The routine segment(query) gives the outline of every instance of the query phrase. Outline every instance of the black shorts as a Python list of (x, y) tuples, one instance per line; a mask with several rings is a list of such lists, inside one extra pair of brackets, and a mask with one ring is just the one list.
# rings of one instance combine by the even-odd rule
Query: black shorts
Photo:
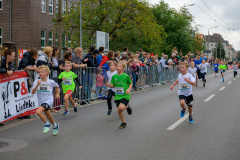
[(51, 107), (46, 103), (41, 104), (41, 105), (44, 109), (45, 107), (45, 111), (49, 110)]
[(215, 73), (218, 73), (218, 70), (215, 70)]
[(226, 70), (223, 70), (222, 69), (221, 74), (226, 72), (224, 71)]
[(179, 95), (179, 101), (183, 99), (184, 99), (186, 104), (187, 104), (187, 106), (193, 107), (193, 95), (187, 96), (187, 97), (183, 95)]
[(197, 70), (198, 79), (201, 79), (201, 75), (200, 70)]
[(119, 103), (125, 104), (123, 105), (127, 106), (129, 102), (129, 100), (127, 100), (124, 98), (120, 100), (115, 100), (115, 103), (117, 107), (121, 104)]

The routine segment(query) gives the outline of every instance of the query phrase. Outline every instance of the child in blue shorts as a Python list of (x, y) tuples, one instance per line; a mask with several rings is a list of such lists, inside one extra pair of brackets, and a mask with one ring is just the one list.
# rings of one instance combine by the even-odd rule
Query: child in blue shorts
[(214, 64), (215, 77), (217, 77), (218, 69), (219, 65), (216, 60)]

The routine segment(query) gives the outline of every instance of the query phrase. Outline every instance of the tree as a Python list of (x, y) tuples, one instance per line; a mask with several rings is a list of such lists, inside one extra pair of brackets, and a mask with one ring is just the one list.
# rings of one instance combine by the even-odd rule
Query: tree
[(237, 54), (237, 60), (240, 61), (240, 51), (238, 51)]
[[(226, 53), (223, 47), (223, 43), (219, 41), (218, 42), (216, 45), (216, 48), (213, 49), (213, 55), (216, 59), (216, 56), (217, 54), (217, 58), (226, 58), (225, 55), (226, 57)], [(221, 57), (220, 54), (220, 48), (221, 50)]]
[[(82, 2), (83, 40), (83, 46), (87, 47), (95, 43), (96, 35), (95, 36), (96, 31), (101, 31), (108, 32), (110, 37), (110, 50), (121, 50), (125, 47), (128, 46), (130, 50), (134, 49), (135, 50), (142, 48), (147, 51), (156, 52), (161, 52), (162, 39), (166, 35), (163, 28), (157, 24), (148, 3), (143, 1), (139, 2), (138, 0), (127, 0), (123, 1), (115, 0), (84, 0)], [(76, 43), (72, 43), (71, 45), (73, 48), (75, 44), (79, 44), (79, 32), (80, 25), (79, 14), (79, 5), (74, 7), (68, 12), (63, 16), (63, 25), (64, 31), (67, 35), (71, 35), (71, 41)]]
[(199, 48), (200, 44), (195, 41), (195, 34), (197, 31), (197, 27), (191, 27), (193, 21), (193, 17), (185, 7), (181, 7), (179, 11), (169, 7), (169, 5), (163, 1), (160, 1), (160, 3), (153, 6), (153, 14), (156, 18), (158, 25), (162, 26), (167, 35), (167, 37), (163, 40), (164, 42), (164, 47), (163, 49), (165, 53), (170, 55), (173, 48), (173, 47), (177, 47), (178, 51), (180, 51), (184, 53), (188, 53), (188, 51), (193, 51), (195, 52), (197, 48)]

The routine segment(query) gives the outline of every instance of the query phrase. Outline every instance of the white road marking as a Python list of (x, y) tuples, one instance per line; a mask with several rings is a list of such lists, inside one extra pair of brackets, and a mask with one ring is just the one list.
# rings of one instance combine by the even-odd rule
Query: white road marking
[(219, 88), (220, 91), (224, 89), (225, 87), (224, 85), (220, 90)]
[(167, 130), (173, 130), (175, 128), (185, 120), (189, 117), (189, 113), (188, 113), (183, 117), (181, 118), (169, 127), (168, 126)]
[(231, 81), (229, 82), (227, 83), (230, 84), (233, 82)]
[(213, 94), (205, 100), (204, 101), (204, 102), (208, 102), (209, 100), (215, 96), (215, 94)]

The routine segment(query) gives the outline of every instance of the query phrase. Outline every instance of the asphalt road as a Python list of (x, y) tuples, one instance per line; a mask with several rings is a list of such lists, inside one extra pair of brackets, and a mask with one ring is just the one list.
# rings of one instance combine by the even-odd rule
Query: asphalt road
[[(124, 111), (127, 122), (127, 128), (123, 129), (117, 129), (121, 122), (117, 113), (117, 109), (113, 106), (113, 114), (109, 117), (106, 115), (107, 111), (107, 106), (106, 102), (81, 108), (75, 114), (72, 110), (69, 115), (65, 117), (60, 114), (54, 116), (56, 122), (60, 123), (59, 134), (56, 136), (52, 136), (52, 129), (47, 135), (42, 134), (43, 124), (40, 120), (33, 121), (9, 128), (0, 132), (0, 139), (11, 139), (24, 141), (18, 145), (25, 147), (21, 149), (10, 151), (3, 151), (0, 147), (0, 160), (40, 160), (44, 159), (53, 160), (74, 160), (78, 159), (85, 160), (175, 160), (213, 160), (240, 160), (240, 128), (239, 124), (240, 118), (239, 96), (240, 84), (239, 86), (240, 79), (233, 80), (233, 75), (232, 71), (228, 71), (225, 75), (225, 82), (223, 83), (219, 73), (218, 78), (211, 74), (207, 75), (207, 81), (205, 89), (202, 86), (202, 81), (199, 82), (199, 86), (194, 88), (193, 92), (194, 100), (193, 114), (194, 124), (189, 124), (187, 119), (177, 125), (171, 130), (167, 129), (180, 119), (180, 109), (177, 92), (179, 86), (176, 86), (172, 92), (170, 89), (170, 84), (139, 93), (133, 94), (130, 101), (134, 113), (130, 116)], [(28, 144), (24, 146), (24, 142)], [(211, 99), (209, 97), (213, 95)]]

